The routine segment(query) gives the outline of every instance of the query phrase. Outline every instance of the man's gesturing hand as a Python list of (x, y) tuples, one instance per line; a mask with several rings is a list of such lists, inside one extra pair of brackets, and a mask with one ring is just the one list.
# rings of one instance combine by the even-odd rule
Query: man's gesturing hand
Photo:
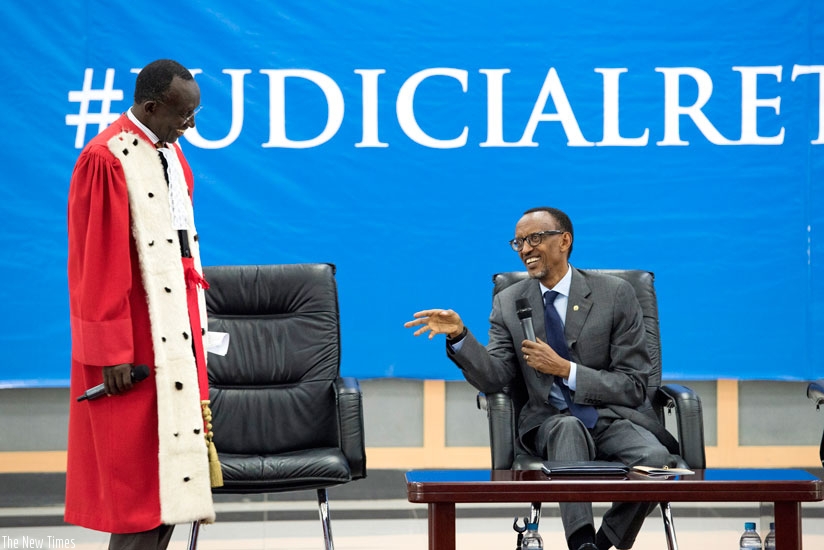
[(414, 336), (418, 336), (428, 331), (430, 340), (437, 334), (446, 334), (449, 338), (454, 338), (458, 336), (463, 332), (464, 326), (460, 316), (452, 310), (436, 309), (430, 309), (417, 312), (413, 316), (415, 319), (404, 324), (405, 328), (411, 328), (417, 326), (421, 327), (414, 332)]

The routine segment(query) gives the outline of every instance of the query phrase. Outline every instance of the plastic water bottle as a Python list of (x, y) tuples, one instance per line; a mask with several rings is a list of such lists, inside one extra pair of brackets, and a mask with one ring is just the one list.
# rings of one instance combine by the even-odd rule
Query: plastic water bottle
[(740, 539), (739, 546), (741, 550), (763, 550), (761, 538), (755, 529), (756, 525), (755, 522), (745, 522), (745, 530)]
[(521, 546), (522, 550), (543, 550), (543, 541), (541, 535), (537, 532), (537, 523), (527, 523), (526, 527), (527, 529), (523, 536)]
[(770, 522), (770, 531), (766, 536), (764, 540), (764, 550), (775, 550), (776, 546), (775, 539), (775, 526), (774, 522)]

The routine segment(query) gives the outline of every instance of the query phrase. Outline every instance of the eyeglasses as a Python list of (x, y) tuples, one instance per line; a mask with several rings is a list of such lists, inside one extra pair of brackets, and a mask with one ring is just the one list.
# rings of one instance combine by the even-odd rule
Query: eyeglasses
[[(187, 125), (194, 119), (195, 115), (199, 113), (202, 109), (204, 105), (200, 105), (188, 115), (182, 115), (178, 113), (176, 114), (182, 119), (183, 125)], [(163, 101), (157, 100), (157, 102), (165, 105), (171, 108), (171, 106)]]
[(561, 234), (565, 232), (561, 230), (548, 230), (544, 231), (532, 233), (522, 238), (516, 238), (509, 241), (510, 245), (514, 251), (519, 252), (523, 249), (524, 243), (527, 242), (530, 246), (535, 247), (541, 244), (544, 236)]

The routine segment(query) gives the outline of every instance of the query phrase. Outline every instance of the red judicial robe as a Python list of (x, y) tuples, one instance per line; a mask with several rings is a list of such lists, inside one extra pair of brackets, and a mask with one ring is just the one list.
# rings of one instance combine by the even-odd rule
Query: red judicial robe
[[(190, 450), (163, 450), (158, 431), (173, 445), (183, 440), (179, 428), (165, 428), (166, 417), (175, 416), (177, 409), (164, 406), (174, 389), (166, 390), (156, 369), (155, 347), (159, 336), (152, 333), (152, 324), (161, 314), (151, 310), (153, 289), (143, 281), (141, 259), (145, 255), (135, 241), (134, 203), (130, 211), (129, 164), (133, 160), (162, 166), (152, 143), (125, 114), (87, 145), (76, 163), (69, 192), (68, 225), (68, 274), (72, 337), (71, 400), (69, 422), (65, 521), (92, 529), (116, 533), (147, 531), (159, 525), (214, 518), (210, 490), (205, 494), (198, 464), (196, 479), (173, 473), (180, 460), (175, 453), (185, 455), (190, 464), (199, 454)], [(102, 367), (126, 363), (149, 365), (151, 375), (125, 394), (77, 403), (76, 398), (87, 389), (102, 383)], [(179, 148), (175, 146), (190, 194), (193, 188), (193, 175)], [(163, 172), (152, 166), (150, 184), (167, 188)], [(133, 156), (125, 148), (115, 156), (112, 144), (126, 136)], [(165, 351), (157, 364), (172, 363)], [(192, 438), (191, 413), (185, 432)], [(157, 197), (168, 205), (168, 197), (160, 192)], [(158, 394), (164, 414), (158, 416)], [(188, 341), (188, 353), (191, 357), (192, 341)], [(150, 228), (157, 220), (149, 220)]]

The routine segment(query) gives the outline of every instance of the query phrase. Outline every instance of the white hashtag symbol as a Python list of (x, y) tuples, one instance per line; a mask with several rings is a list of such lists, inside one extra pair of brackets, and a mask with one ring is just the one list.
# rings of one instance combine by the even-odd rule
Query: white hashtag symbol
[[(85, 140), (86, 126), (90, 124), (99, 124), (98, 133), (102, 131), (119, 117), (118, 113), (111, 114), (111, 101), (118, 101), (123, 99), (123, 91), (113, 89), (114, 75), (115, 70), (110, 68), (106, 70), (104, 85), (103, 89), (92, 89), (93, 68), (86, 68), (85, 73), (83, 87), (81, 91), (69, 91), (68, 98), (70, 102), (80, 102), (80, 110), (79, 114), (66, 115), (66, 126), (77, 126), (75, 148), (79, 149), (83, 147)], [(89, 113), (89, 106), (91, 101), (101, 101), (99, 113)]]

